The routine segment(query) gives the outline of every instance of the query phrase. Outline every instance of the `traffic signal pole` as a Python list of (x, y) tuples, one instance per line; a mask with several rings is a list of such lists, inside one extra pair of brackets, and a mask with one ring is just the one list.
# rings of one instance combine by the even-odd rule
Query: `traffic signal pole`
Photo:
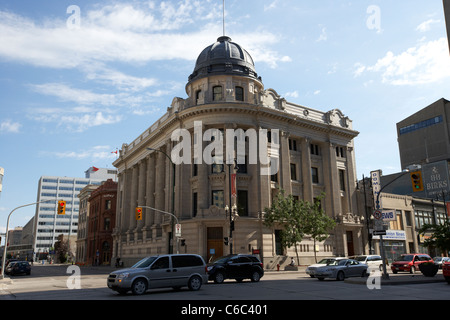
[(13, 212), (21, 208), (41, 203), (54, 201), (56, 200), (52, 199), (50, 200), (46, 200), (40, 201), (33, 203), (24, 205), (17, 207), (10, 212), (7, 219), (6, 230), (5, 242), (2, 260), (1, 270), (0, 279), (4, 279), (6, 258), (7, 253), (8, 239), (8, 233), (10, 218)]
[[(157, 209), (152, 207), (144, 206), (138, 206), (138, 208), (145, 208), (153, 210), (157, 212), (158, 212), (170, 215), (171, 217), (175, 219), (177, 224), (179, 224), (179, 221), (177, 217), (172, 213)], [(179, 254), (179, 237), (175, 237), (177, 238), (177, 254)], [(174, 227), (172, 231), (174, 235), (175, 232)]]

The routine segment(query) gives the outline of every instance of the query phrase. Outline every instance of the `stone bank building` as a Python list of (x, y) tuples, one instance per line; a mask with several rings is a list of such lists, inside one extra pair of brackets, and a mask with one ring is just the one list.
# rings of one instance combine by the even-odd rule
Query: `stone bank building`
[[(322, 193), (327, 193), (321, 208), (338, 223), (329, 238), (315, 246), (307, 236), (298, 247), (301, 265), (314, 262), (314, 250), (318, 257), (359, 254), (363, 252), (363, 224), (358, 214), (355, 194), (356, 178), (354, 139), (359, 133), (352, 128), (352, 121), (338, 109), (324, 112), (288, 102), (273, 89), (265, 89), (261, 77), (257, 74), (253, 60), (249, 53), (225, 35), (201, 52), (186, 85), (187, 98), (174, 98), (166, 113), (131, 143), (123, 144), (114, 166), (118, 169), (118, 194), (116, 224), (113, 233), (113, 259), (119, 256), (127, 266), (146, 256), (174, 252), (200, 254), (207, 260), (231, 253), (224, 239), (230, 235), (230, 210), (233, 214), (234, 229), (232, 236), (233, 253), (259, 254), (266, 268), (270, 269), (289, 261), (288, 257), (295, 256), (295, 248), (282, 248), (280, 244), (280, 230), (264, 226), (264, 209), (270, 206), (280, 188), (297, 198), (312, 201)], [(263, 174), (269, 165), (249, 161), (253, 148), (245, 143), (245, 161), (234, 164), (226, 159), (209, 164), (196, 157), (195, 147), (204, 150), (213, 142), (222, 141), (226, 146), (226, 129), (267, 130), (268, 155), (278, 159), (279, 169), (275, 175)], [(192, 162), (174, 165), (170, 154), (179, 142), (171, 140), (172, 134), (178, 129), (188, 130), (190, 137)], [(181, 225), (181, 237), (177, 243), (173, 233), (172, 216), (163, 212), (174, 213)], [(274, 141), (271, 136), (273, 129), (278, 131), (278, 157), (273, 154)], [(145, 206), (142, 220), (136, 220), (134, 209), (139, 206)], [(212, 129), (213, 134), (201, 136), (195, 128), (200, 122), (202, 134)], [(213, 156), (225, 156), (226, 152), (215, 149)], [(257, 134), (258, 144), (263, 137)]]

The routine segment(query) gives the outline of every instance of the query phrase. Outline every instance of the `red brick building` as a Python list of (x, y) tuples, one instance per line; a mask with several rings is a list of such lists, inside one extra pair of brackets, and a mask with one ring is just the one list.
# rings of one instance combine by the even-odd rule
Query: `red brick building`
[(89, 200), (89, 216), (87, 242), (88, 243), (87, 256), (87, 264), (98, 265), (110, 265), (111, 261), (113, 240), (112, 235), (112, 231), (115, 226), (117, 191), (117, 182), (115, 182), (111, 179), (109, 179), (91, 193)]

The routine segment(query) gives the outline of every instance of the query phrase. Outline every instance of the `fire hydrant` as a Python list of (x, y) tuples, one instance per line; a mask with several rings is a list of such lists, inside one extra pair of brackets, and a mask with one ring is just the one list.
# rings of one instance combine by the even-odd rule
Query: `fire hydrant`
[(280, 264), (278, 262), (277, 267), (277, 271), (280, 271)]

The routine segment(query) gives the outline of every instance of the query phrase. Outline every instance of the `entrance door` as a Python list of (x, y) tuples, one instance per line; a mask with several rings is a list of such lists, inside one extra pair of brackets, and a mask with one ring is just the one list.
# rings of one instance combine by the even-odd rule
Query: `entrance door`
[(354, 247), (353, 236), (353, 232), (351, 231), (346, 231), (347, 244), (348, 256), (353, 256), (354, 254)]
[(208, 262), (213, 260), (219, 257), (223, 256), (223, 247), (224, 245), (223, 240), (224, 242), (223, 235), (223, 228), (221, 227), (210, 227), (212, 228), (207, 228), (207, 256)]

